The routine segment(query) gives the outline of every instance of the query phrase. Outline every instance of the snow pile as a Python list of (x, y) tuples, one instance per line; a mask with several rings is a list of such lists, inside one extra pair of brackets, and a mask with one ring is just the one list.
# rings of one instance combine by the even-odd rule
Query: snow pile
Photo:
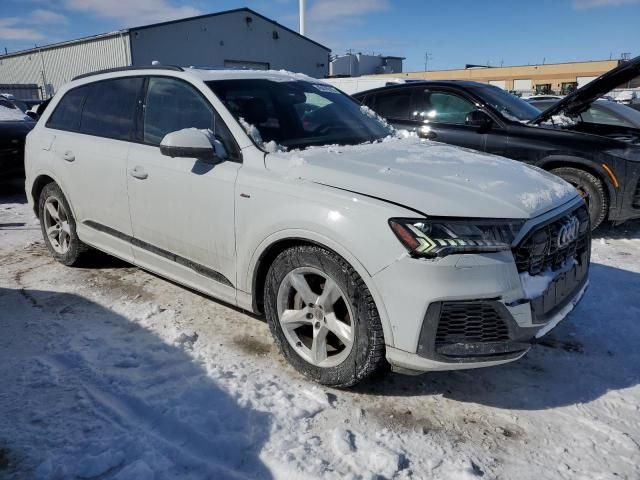
[(396, 131), (384, 118), (379, 115), (369, 107), (361, 104), (360, 108), (361, 112), (370, 118), (375, 120), (383, 126), (392, 131)]
[(552, 115), (549, 119), (544, 121), (539, 124), (543, 126), (562, 127), (566, 128), (575, 126), (578, 122), (578, 120), (563, 114), (559, 114), (555, 115)]
[(10, 108), (0, 105), (0, 121), (31, 121), (30, 117), (26, 116), (20, 109), (16, 108)]
[(110, 480), (221, 479), (389, 480), (532, 479), (541, 476), (552, 479), (640, 479), (640, 425), (637, 421), (640, 402), (639, 353), (640, 223), (628, 223), (593, 242), (592, 286), (580, 305), (523, 359), (511, 365), (471, 371), (432, 372), (419, 378), (390, 374), (348, 390), (325, 389), (304, 379), (285, 363), (271, 339), (268, 326), (254, 317), (118, 261), (101, 258), (95, 267), (67, 268), (53, 261), (42, 246), (41, 233), (29, 207), (21, 200), (0, 197), (0, 394), (0, 478), (58, 480), (89, 478)]
[(261, 136), (259, 129), (254, 125), (250, 124), (243, 118), (239, 116), (239, 122), (244, 129), (247, 134), (258, 146), (269, 153), (281, 152), (285, 152), (287, 151), (286, 147), (278, 144), (273, 140), (269, 142), (264, 142)]

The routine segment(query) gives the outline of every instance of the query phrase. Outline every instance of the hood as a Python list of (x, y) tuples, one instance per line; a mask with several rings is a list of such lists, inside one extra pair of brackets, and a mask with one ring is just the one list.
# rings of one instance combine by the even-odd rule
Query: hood
[(631, 80), (640, 74), (640, 55), (631, 60), (622, 63), (617, 67), (609, 71), (568, 95), (548, 109), (543, 112), (535, 119), (529, 123), (536, 124), (548, 121), (552, 116), (562, 114), (570, 116), (577, 115), (589, 109), (593, 102), (613, 89)]
[(430, 216), (528, 219), (539, 215), (576, 197), (578, 193), (570, 184), (540, 169), (500, 157), (415, 138), (392, 139), (378, 143), (353, 146), (316, 147), (301, 151), (268, 154), (265, 161), (267, 168), (288, 177), (301, 179), (381, 199), (413, 209)]

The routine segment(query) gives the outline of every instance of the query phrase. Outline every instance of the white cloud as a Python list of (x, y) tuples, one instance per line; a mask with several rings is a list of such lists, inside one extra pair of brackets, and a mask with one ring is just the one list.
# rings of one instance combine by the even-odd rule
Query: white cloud
[(391, 7), (389, 0), (316, 0), (312, 5), (307, 14), (308, 20), (314, 22), (322, 22), (342, 18), (353, 15), (363, 15), (374, 12), (389, 10)]
[(19, 26), (21, 19), (14, 17), (8, 17), (0, 20), (0, 38), (7, 40), (13, 41), (17, 40), (22, 41), (32, 41), (39, 40), (44, 38), (43, 34), (33, 29)]
[(63, 15), (49, 10), (41, 9), (35, 9), (25, 18), (25, 22), (33, 24), (68, 24), (68, 19)]
[(110, 0), (64, 0), (64, 5), (70, 10), (92, 14), (96, 16), (114, 19), (124, 22), (128, 26), (141, 25), (187, 17), (202, 14), (199, 10), (193, 7), (187, 6), (175, 6), (167, 0), (132, 0), (127, 2)]
[(602, 7), (614, 7), (619, 6), (636, 4), (640, 4), (640, 0), (573, 0), (573, 4), (576, 9), (586, 9)]

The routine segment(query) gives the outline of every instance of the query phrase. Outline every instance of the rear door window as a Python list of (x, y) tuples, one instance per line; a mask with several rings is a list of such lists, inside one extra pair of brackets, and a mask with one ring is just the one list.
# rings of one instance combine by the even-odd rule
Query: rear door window
[(381, 116), (392, 120), (395, 119), (401, 120), (412, 119), (413, 117), (411, 110), (411, 102), (412, 90), (408, 88), (404, 88), (384, 93), (377, 93), (372, 108)]
[(90, 85), (76, 88), (67, 92), (57, 105), (54, 111), (46, 123), (46, 127), (60, 130), (75, 131), (79, 130), (82, 107)]
[(80, 129), (82, 133), (121, 140), (130, 140), (133, 131), (137, 101), (143, 85), (143, 77), (127, 77), (97, 82), (91, 85), (91, 89), (84, 105), (81, 118)]

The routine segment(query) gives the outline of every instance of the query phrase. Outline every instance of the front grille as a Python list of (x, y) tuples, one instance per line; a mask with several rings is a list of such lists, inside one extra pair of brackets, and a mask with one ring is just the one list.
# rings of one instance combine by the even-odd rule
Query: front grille
[(632, 200), (632, 207), (640, 209), (640, 179), (639, 179), (637, 184), (635, 190)]
[[(573, 258), (580, 258), (582, 253), (589, 248), (590, 238), (590, 225), (588, 212), (586, 206), (582, 206), (564, 215), (538, 227), (528, 234), (513, 251), (517, 267), (519, 273), (527, 272), (531, 275), (537, 275), (546, 269), (559, 270), (567, 260)], [(561, 228), (568, 223), (572, 216), (576, 217), (579, 223), (577, 239), (560, 248), (558, 240)]]
[(509, 340), (509, 332), (506, 324), (492, 304), (487, 302), (443, 302), (436, 335), (436, 346), (447, 344), (462, 343), (496, 342)]

